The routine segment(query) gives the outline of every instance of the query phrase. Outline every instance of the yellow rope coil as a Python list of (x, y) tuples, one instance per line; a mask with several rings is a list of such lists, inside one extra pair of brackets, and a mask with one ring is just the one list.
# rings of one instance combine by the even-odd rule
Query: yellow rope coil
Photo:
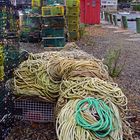
[(60, 86), (60, 96), (61, 96), (67, 99), (82, 99), (88, 97), (93, 97), (103, 99), (104, 101), (109, 100), (113, 102), (113, 103), (119, 107), (126, 107), (127, 103), (127, 98), (122, 91), (118, 86), (117, 84), (111, 82), (107, 82), (102, 80), (98, 78), (85, 77), (79, 78), (81, 77), (74, 77), (76, 78), (72, 78), (69, 80), (63, 80)]
[(47, 74), (46, 69), (46, 62), (41, 60), (28, 60), (24, 62), (23, 62), (17, 70), (15, 70), (14, 85), (15, 90), (17, 94), (25, 95), (30, 96), (38, 96), (46, 100), (53, 102), (55, 102), (59, 95), (58, 93), (59, 91), (59, 85), (57, 84), (52, 83)]
[[(84, 129), (80, 126), (76, 124), (75, 117), (75, 111), (77, 103), (81, 100), (79, 99), (75, 99), (77, 100), (70, 100), (61, 110), (58, 115), (56, 122), (56, 129), (57, 135), (59, 140), (93, 140), (123, 140), (123, 136), (122, 129), (121, 119), (119, 115), (119, 112), (116, 106), (111, 103), (112, 105), (112, 110), (114, 115), (113, 120), (113, 127), (117, 127), (109, 134), (111, 135), (104, 137), (106, 138), (101, 138), (101, 139), (96, 137), (94, 133), (92, 133), (88, 130)], [(91, 119), (89, 119), (89, 122), (93, 123)]]
[(83, 77), (97, 77), (103, 80), (109, 80), (109, 76), (105, 66), (104, 66), (102, 62), (95, 59), (91, 60), (79, 60), (67, 58), (68, 59), (61, 57), (52, 57), (48, 62), (47, 68), (47, 72), (50, 77), (51, 77), (53, 81), (57, 82), (61, 82), (63, 80), (70, 79), (72, 77), (78, 77), (76, 76)]

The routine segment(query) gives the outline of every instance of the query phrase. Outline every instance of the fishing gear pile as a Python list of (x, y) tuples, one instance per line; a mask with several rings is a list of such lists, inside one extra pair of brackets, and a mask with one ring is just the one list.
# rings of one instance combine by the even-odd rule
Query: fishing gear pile
[[(60, 86), (60, 96), (58, 100), (56, 109), (57, 111), (57, 134), (60, 140), (64, 140), (67, 136), (68, 132), (70, 136), (71, 134), (70, 140), (75, 140), (77, 136), (79, 140), (80, 134), (85, 140), (89, 139), (110, 140), (123, 140), (125, 136), (126, 140), (127, 140), (132, 137), (131, 136), (131, 131), (129, 128), (129, 124), (126, 122), (125, 117), (125, 112), (127, 108), (127, 99), (126, 97), (118, 86), (118, 85), (111, 82), (104, 81), (96, 77), (97, 78), (85, 77), (75, 77), (77, 78), (72, 78), (68, 80), (63, 81)], [(84, 131), (88, 131), (88, 134), (89, 138), (86, 137), (88, 136), (83, 134), (86, 133), (79, 129), (84, 128)], [(80, 126), (82, 127), (76, 127), (78, 126), (76, 125)], [(70, 129), (74, 129), (74, 131), (72, 130)]]
[(35, 54), (30, 54), (29, 59), (21, 64), (18, 69), (15, 70), (14, 85), (15, 94), (21, 96), (37, 96), (46, 100), (47, 101), (56, 103), (56, 128), (57, 136), (59, 140), (120, 140), (127, 140), (132, 139), (132, 135), (131, 131), (129, 127), (129, 123), (125, 119), (127, 107), (127, 98), (117, 84), (115, 84), (109, 76), (107, 71), (107, 67), (99, 60), (92, 57), (88, 60), (89, 59), (80, 59), (79, 57), (75, 58), (74, 55), (63, 56), (63, 51), (58, 52), (49, 52), (49, 55), (47, 56), (48, 53)]

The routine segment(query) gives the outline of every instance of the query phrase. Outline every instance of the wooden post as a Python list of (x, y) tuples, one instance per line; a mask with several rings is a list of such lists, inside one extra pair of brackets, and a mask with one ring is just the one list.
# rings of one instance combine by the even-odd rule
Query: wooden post
[(140, 18), (136, 18), (136, 27), (137, 33), (140, 33)]
[(105, 17), (105, 21), (107, 21), (107, 12), (104, 12)]
[(109, 14), (110, 19), (110, 23), (113, 24), (113, 21), (112, 14)]
[(118, 25), (117, 20), (117, 16), (115, 15), (113, 15), (113, 21), (115, 26), (117, 26)]
[(110, 24), (110, 17), (108, 12), (107, 15), (107, 20)]
[(127, 17), (126, 16), (122, 16), (122, 27), (125, 29), (129, 28), (128, 27)]
[(101, 17), (104, 21), (105, 19), (105, 12), (103, 10), (101, 13)]

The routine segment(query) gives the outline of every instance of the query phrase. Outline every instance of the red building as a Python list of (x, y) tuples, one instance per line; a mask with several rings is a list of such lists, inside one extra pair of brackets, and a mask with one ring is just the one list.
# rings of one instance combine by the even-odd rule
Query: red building
[(101, 3), (100, 0), (80, 0), (80, 10), (81, 12), (80, 17), (81, 23), (88, 24), (100, 24), (100, 7)]

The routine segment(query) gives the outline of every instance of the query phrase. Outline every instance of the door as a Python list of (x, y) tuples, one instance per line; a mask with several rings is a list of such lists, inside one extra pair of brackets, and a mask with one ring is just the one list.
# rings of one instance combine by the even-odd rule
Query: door
[(81, 22), (87, 24), (99, 24), (100, 22), (100, 0), (81, 0)]

